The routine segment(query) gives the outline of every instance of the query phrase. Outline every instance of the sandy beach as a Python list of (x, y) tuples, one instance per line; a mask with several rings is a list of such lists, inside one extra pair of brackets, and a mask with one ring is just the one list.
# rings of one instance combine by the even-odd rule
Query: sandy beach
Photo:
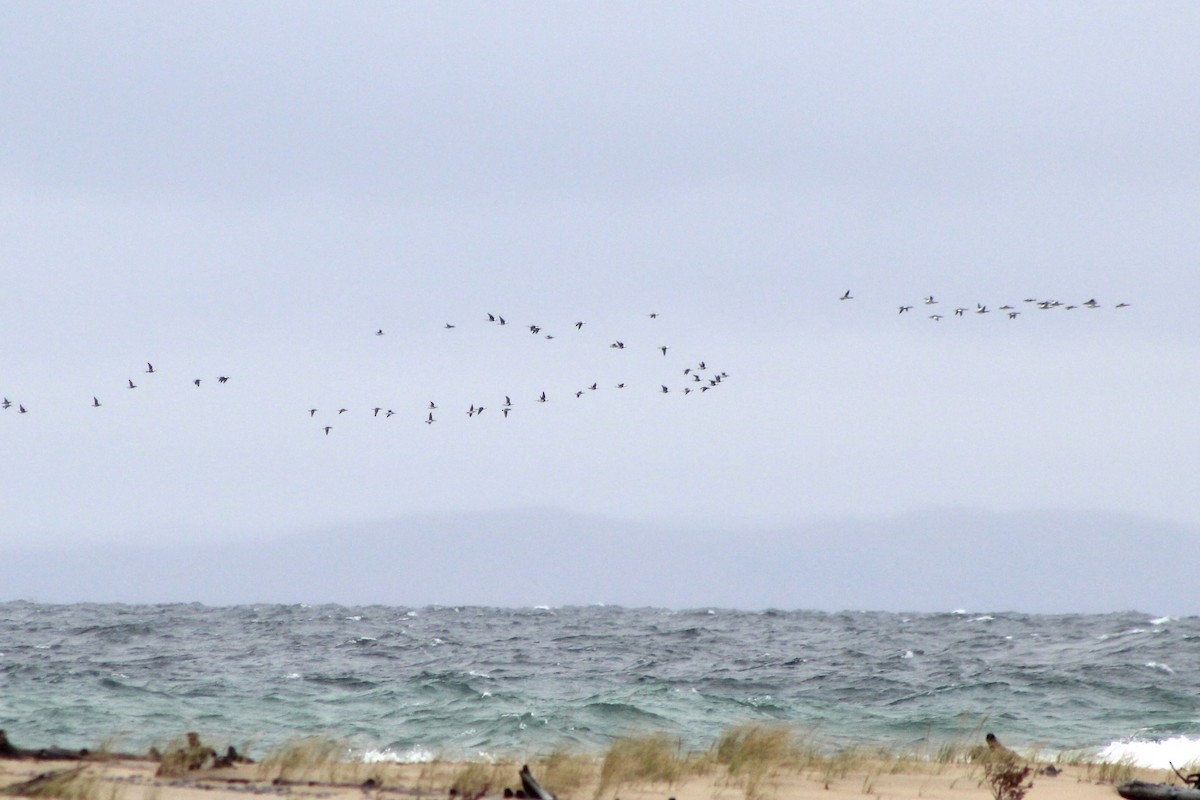
[[(239, 800), (247, 794), (340, 800), (365, 797), (470, 798), (503, 798), (505, 788), (520, 789), (519, 764), (506, 762), (498, 764), (435, 762), (418, 764), (366, 763), (285, 764), (279, 761), (189, 772), (180, 776), (158, 776), (159, 763), (149, 760), (118, 759), (99, 761), (0, 759), (0, 793), (14, 796), (67, 798), (71, 800)], [(576, 758), (575, 766), (532, 761), (533, 772), (541, 776), (546, 788), (565, 800), (767, 800), (857, 800), (865, 796), (884, 800), (918, 798), (929, 800), (986, 800), (993, 796), (979, 763), (940, 763), (901, 759), (863, 759), (802, 767), (772, 767), (756, 773), (736, 773), (726, 765), (714, 765), (702, 774), (690, 774), (673, 781), (619, 779), (597, 792), (601, 777), (600, 762)], [(1033, 800), (1110, 800), (1116, 796), (1114, 782), (1131, 778), (1165, 782), (1171, 775), (1158, 771), (1080, 764), (1062, 766), (1057, 776), (1034, 775), (1026, 798)], [(18, 788), (39, 776), (58, 777), (58, 784)], [(476, 787), (459, 792), (453, 788), (474, 783)]]

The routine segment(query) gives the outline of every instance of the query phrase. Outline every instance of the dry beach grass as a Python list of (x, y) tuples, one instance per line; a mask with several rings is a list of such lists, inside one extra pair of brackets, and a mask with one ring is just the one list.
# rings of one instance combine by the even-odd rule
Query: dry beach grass
[[(369, 797), (455, 798), (501, 797), (505, 788), (520, 788), (520, 763), (529, 763), (544, 786), (564, 800), (847, 800), (865, 796), (888, 800), (986, 800), (997, 795), (989, 763), (977, 746), (942, 747), (932, 753), (897, 753), (880, 749), (823, 747), (813, 736), (799, 736), (788, 728), (756, 725), (730, 729), (706, 752), (684, 752), (675, 738), (657, 733), (619, 738), (600, 757), (563, 750), (524, 759), (465, 762), (438, 760), (417, 764), (363, 763), (345, 743), (330, 739), (305, 739), (276, 749), (256, 764), (163, 773), (157, 761), (97, 755), (86, 761), (0, 760), (0, 793), (11, 796), (75, 800), (241, 800), (246, 793), (333, 800)], [(1103, 764), (1075, 756), (1056, 757), (1057, 777), (1034, 774), (1047, 763), (1035, 753), (1018, 753), (1020, 766), (1031, 765), (1026, 800), (1112, 800), (1115, 783), (1133, 778), (1167, 782), (1172, 776), (1164, 771), (1138, 770), (1129, 764)], [(999, 800), (1019, 800), (1010, 794)]]

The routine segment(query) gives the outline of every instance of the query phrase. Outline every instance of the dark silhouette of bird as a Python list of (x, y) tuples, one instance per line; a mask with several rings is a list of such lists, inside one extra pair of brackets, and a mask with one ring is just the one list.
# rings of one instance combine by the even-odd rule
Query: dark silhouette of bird
[(1085, 302), (1082, 304), (1085, 306), (1092, 309), (1101, 307), (1094, 297)]
[(943, 317), (939, 314), (934, 314), (929, 316), (929, 320), (930, 319), (936, 322), (937, 321), (941, 321)]
[(436, 421), (433, 416), (432, 412), (431, 411), (428, 415), (427, 419), (425, 420), (426, 424), (432, 424)]
[(489, 313), (487, 315), (489, 321), (494, 322), (496, 321), (496, 317), (493, 314)]
[(507, 407), (511, 407), (512, 403), (510, 397), (506, 395), (505, 397), (505, 401), (504, 406)]
[(151, 363), (147, 361), (147, 368), (146, 373), (154, 373), (155, 369)]
[(502, 326), (507, 324), (506, 320), (501, 316), (498, 316), (497, 320), (499, 325), (503, 325)]
[(373, 410), (373, 416), (377, 417), (379, 412), (383, 409), (380, 407), (374, 407)]
[(310, 417), (314, 416), (318, 409), (314, 408), (312, 408), (307, 411), (310, 415)]
[(530, 325), (529, 328), (530, 332), (535, 335), (540, 333), (541, 329), (538, 325)]
[(939, 302), (931, 295), (924, 298), (924, 303), (928, 305), (935, 304)]
[(547, 397), (545, 392), (543, 391), (540, 395), (538, 402), (544, 403), (547, 402)]
[(396, 413), (392, 409), (388, 409), (385, 414), (385, 418), (388, 418)]
[(454, 329), (456, 326), (453, 324), (447, 322), (444, 326), (445, 329)]
[(339, 408), (337, 413), (340, 415), (345, 413), (349, 410), (345, 408)]
[(101, 405), (100, 401), (94, 396), (92, 406), (95, 407), (100, 407)]
[(511, 409), (511, 408), (507, 407), (503, 407), (502, 412), (504, 417), (507, 418), (508, 415)]
[(575, 328), (576, 326), (577, 330), (581, 330), (583, 326), (586, 323), (583, 321), (579, 321), (575, 323)]
[(911, 310), (912, 306), (903, 305), (899, 307), (899, 312), (897, 313), (904, 313)]
[(659, 313), (655, 312), (651, 312), (653, 313), (648, 314), (649, 318), (652, 319), (657, 319)]
[(977, 304), (976, 313), (983, 314), (990, 313), (986, 306), (981, 304)]
[(328, 435), (332, 427), (333, 426), (325, 426), (324, 429), (325, 435)]
[(229, 380), (228, 376), (219, 376), (217, 379), (218, 383), (224, 384), (225, 383)]
[(698, 369), (701, 370), (706, 370), (706, 363), (705, 361), (701, 361), (698, 365)]
[(23, 414), (27, 413), (27, 411), (23, 404), (18, 404), (18, 413)]
[(1120, 302), (1115, 305), (1115, 308), (1125, 308), (1130, 306), (1130, 304), (1126, 302)]
[(128, 388), (132, 389), (137, 388), (136, 384), (131, 380), (133, 379), (128, 379)]
[(1020, 312), (1016, 311), (1009, 311), (1008, 314), (1008, 318), (1011, 319), (1016, 319), (1018, 316)]
[(599, 384), (595, 382), (589, 386), (588, 389), (593, 391), (597, 390)]
[(428, 405), (427, 408), (431, 410), (433, 410), (437, 409), (437, 406), (434, 401), (431, 400)]
[(957, 316), (963, 316), (967, 309), (964, 307), (955, 308), (954, 313)]
[(12, 406), (12, 403), (6, 396), (0, 405), (5, 410)]
[(846, 300), (853, 299), (852, 295), (850, 290), (846, 290), (844, 294), (838, 299), (842, 300)]
[(620, 389), (625, 388), (626, 384), (622, 382), (623, 383), (618, 383), (615, 388), (616, 388)]
[(385, 334), (384, 333), (383, 329), (378, 329), (375, 333), (376, 336), (382, 336)]
[(669, 392), (669, 388), (665, 385), (661, 385), (661, 392), (663, 393), (667, 393)]
[(658, 348), (661, 352), (665, 357), (669, 348), (668, 346), (661, 346)]
[(194, 383), (195, 386), (199, 387), (201, 383), (201, 379), (194, 379), (193, 383)]

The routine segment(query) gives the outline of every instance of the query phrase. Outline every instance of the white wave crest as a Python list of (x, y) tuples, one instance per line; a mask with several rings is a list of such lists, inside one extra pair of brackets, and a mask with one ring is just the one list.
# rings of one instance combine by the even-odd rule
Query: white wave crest
[(1152, 769), (1170, 769), (1170, 764), (1174, 763), (1178, 767), (1200, 760), (1200, 738), (1191, 738), (1181, 735), (1162, 740), (1130, 740), (1113, 742), (1099, 752), (1100, 758), (1107, 762), (1128, 762), (1140, 767)]
[(398, 753), (390, 749), (378, 750), (367, 750), (361, 758), (364, 763), (429, 763), (435, 759), (433, 752), (421, 746), (415, 746), (402, 753)]

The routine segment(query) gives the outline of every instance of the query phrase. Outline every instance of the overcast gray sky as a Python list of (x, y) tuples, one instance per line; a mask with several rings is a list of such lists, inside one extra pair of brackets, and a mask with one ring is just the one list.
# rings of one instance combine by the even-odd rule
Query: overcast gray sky
[[(1200, 247), (1200, 8), (1190, 3), (217, 3), (9, 4), (0, 7), (0, 390), (15, 406), (0, 412), (0, 544), (158, 540), (180, 529), (229, 538), (407, 515), (541, 506), (657, 522), (798, 522), (949, 507), (1103, 509), (1198, 525)], [(710, 392), (682, 394), (699, 362), (730, 377)], [(1102, 307), (1039, 310), (1025, 298)]]

